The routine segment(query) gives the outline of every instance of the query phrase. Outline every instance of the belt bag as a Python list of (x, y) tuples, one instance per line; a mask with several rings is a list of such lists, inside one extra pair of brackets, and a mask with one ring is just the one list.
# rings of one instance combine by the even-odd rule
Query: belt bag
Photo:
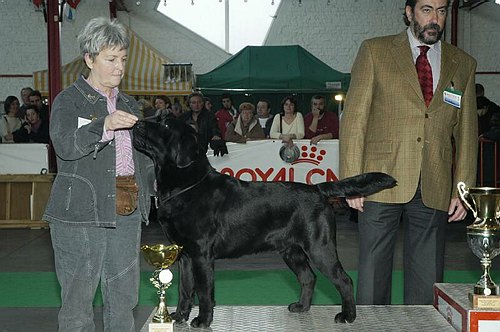
[(129, 215), (133, 213), (137, 208), (138, 202), (138, 192), (139, 190), (133, 175), (128, 176), (116, 176), (116, 213), (120, 215)]

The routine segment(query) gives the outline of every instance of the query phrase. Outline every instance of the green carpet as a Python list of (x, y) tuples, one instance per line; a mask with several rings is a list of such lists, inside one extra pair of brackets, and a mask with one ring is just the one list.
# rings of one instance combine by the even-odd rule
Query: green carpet
[[(299, 295), (299, 286), (292, 272), (285, 270), (271, 270), (267, 271), (216, 271), (215, 296), (218, 305), (286, 305), (297, 300)], [(55, 307), (60, 306), (60, 289), (55, 274), (51, 272), (26, 273), (18, 272), (0, 273), (0, 307)], [(340, 304), (340, 298), (335, 288), (318, 272), (318, 279), (313, 300), (313, 304)], [(139, 305), (152, 306), (158, 304), (156, 290), (149, 281), (150, 272), (142, 272), (139, 299)], [(445, 271), (445, 283), (476, 283), (481, 275), (480, 271)], [(403, 298), (402, 294), (403, 276), (401, 271), (395, 271), (393, 275), (393, 281), (392, 304), (402, 304)], [(177, 272), (174, 271), (174, 283), (167, 291), (167, 299), (168, 305), (175, 305), (177, 301)], [(94, 303), (98, 306), (102, 304), (101, 294), (98, 289)], [(496, 271), (491, 274), (493, 279), (500, 283), (500, 271)], [(356, 285), (357, 272), (350, 270), (349, 274)]]

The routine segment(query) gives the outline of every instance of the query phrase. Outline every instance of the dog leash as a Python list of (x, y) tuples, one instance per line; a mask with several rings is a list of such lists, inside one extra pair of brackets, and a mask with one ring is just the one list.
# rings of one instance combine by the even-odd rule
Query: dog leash
[[(208, 175), (212, 170), (211, 168), (199, 181), (181, 190), (173, 195), (170, 196), (166, 198), (163, 202), (166, 202), (179, 195), (183, 193), (188, 191), (196, 186), (202, 182)], [(158, 209), (159, 206), (158, 201), (158, 196), (155, 196), (154, 199), (156, 208)]]

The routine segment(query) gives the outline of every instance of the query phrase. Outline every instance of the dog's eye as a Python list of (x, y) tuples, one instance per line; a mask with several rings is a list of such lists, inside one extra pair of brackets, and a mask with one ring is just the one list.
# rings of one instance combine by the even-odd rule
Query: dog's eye
[(165, 128), (169, 129), (169, 125), (167, 124), (166, 123)]

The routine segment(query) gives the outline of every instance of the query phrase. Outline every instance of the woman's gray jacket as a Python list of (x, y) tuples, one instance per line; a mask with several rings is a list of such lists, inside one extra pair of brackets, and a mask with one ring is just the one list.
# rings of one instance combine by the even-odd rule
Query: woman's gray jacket
[[(51, 111), (50, 124), (50, 135), (57, 158), (57, 165), (58, 171), (52, 187), (52, 191), (44, 214), (43, 219), (49, 222), (59, 222), (78, 225), (106, 227), (114, 227), (116, 223), (115, 188), (116, 157), (115, 152), (115, 141), (101, 142), (104, 128), (104, 119), (108, 114), (106, 98), (94, 90), (81, 76), (74, 84), (63, 91), (55, 98)], [(136, 181), (139, 187), (139, 208), (144, 221), (147, 221), (150, 205), (150, 196), (153, 186), (154, 174), (152, 161), (145, 155), (133, 149), (133, 156)], [(120, 92), (117, 97), (117, 110), (121, 110), (141, 117), (137, 103), (133, 98)], [(130, 133), (132, 138), (132, 129)]]

